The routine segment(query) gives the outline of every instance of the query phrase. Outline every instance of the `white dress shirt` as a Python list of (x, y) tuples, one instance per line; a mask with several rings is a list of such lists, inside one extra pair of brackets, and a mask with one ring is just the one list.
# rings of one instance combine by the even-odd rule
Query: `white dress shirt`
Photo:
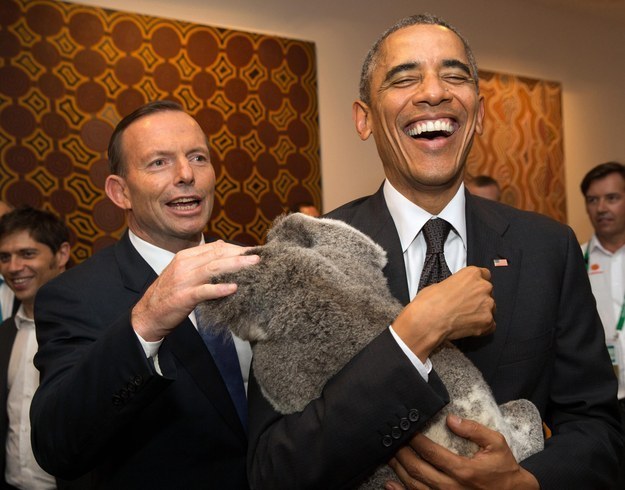
[[(403, 253), (410, 298), (412, 300), (417, 293), (418, 285), (425, 259), (427, 248), (424, 236), (421, 232), (424, 224), (434, 216), (410, 201), (395, 189), (387, 179), (382, 187), (386, 203), (398, 233)], [(451, 272), (454, 273), (466, 266), (466, 227), (464, 186), (462, 183), (457, 193), (437, 217), (444, 219), (451, 224), (452, 228), (444, 245), (445, 260)], [(389, 327), (395, 339), (426, 381), (431, 370), (431, 363), (428, 358), (424, 364)]]
[[(582, 245), (582, 250), (584, 254), (588, 253), (588, 275), (597, 304), (597, 308), (604, 328), (607, 342), (614, 342), (616, 337), (616, 329), (625, 296), (625, 245), (613, 253), (604, 248), (594, 234), (590, 241)], [(619, 380), (618, 399), (625, 399), (625, 328), (620, 333), (615, 343), (617, 359), (619, 370), (618, 376)]]
[[(173, 259), (175, 254), (160, 248), (141, 239), (129, 230), (129, 237), (132, 244), (143, 258), (159, 276), (165, 268)], [(247, 390), (252, 354), (250, 343), (233, 335), (233, 338), (241, 370), (245, 388)], [(143, 347), (147, 357), (152, 358), (154, 362), (156, 370), (161, 374), (160, 367), (158, 363), (158, 350), (163, 341), (149, 342), (137, 335), (140, 342)], [(197, 323), (194, 311), (188, 317), (197, 329)], [(204, 243), (203, 237), (198, 246)]]
[(39, 373), (33, 363), (33, 358), (37, 350), (37, 344), (34, 319), (25, 317), (22, 304), (15, 315), (17, 332), (11, 353), (8, 369), (8, 386), (7, 411), (9, 423), (7, 432), (6, 449), (6, 463), (5, 478), (8, 483), (15, 487), (23, 489), (42, 490), (57, 488), (55, 478), (42, 470), (37, 463), (34, 457), (31, 445), (29, 412), (32, 398), (39, 383)]

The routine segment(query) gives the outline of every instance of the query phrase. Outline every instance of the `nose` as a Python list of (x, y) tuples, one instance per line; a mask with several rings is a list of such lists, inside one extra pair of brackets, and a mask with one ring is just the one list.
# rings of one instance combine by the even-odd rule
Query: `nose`
[(439, 76), (438, 73), (428, 72), (424, 76), (415, 93), (413, 100), (415, 104), (422, 103), (426, 103), (433, 106), (437, 105), (451, 98), (451, 93)]
[(599, 198), (597, 204), (597, 212), (602, 213), (606, 211), (608, 209), (606, 200), (603, 198)]
[(20, 256), (16, 254), (15, 255), (11, 255), (8, 261), (3, 268), (9, 273), (14, 273), (19, 271), (23, 269), (24, 265), (23, 266), (24, 262)]
[(194, 183), (194, 172), (193, 167), (190, 163), (186, 157), (178, 160), (176, 167), (177, 171), (177, 176), (176, 176), (178, 184), (190, 185)]

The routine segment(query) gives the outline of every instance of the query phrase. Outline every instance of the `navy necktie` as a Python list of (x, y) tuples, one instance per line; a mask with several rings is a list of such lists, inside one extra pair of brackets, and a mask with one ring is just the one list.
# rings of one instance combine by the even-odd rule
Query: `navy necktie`
[[(247, 400), (239, 362), (231, 332), (227, 329), (222, 329), (220, 333), (216, 333), (207, 328), (201, 327), (197, 329), (217, 366), (226, 385), (244, 428), (247, 430)], [(197, 317), (199, 323), (199, 314)]]
[(422, 230), (426, 241), (427, 247), (423, 270), (420, 279), (418, 287), (419, 292), (423, 287), (440, 282), (451, 275), (444, 256), (444, 243), (451, 229), (451, 225), (445, 220), (438, 218), (433, 218), (426, 222)]

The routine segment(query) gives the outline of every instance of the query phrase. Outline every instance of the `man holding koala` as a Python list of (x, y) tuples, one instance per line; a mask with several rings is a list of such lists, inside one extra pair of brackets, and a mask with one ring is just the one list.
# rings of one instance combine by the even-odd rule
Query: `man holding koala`
[[(358, 134), (364, 141), (373, 135), (387, 178), (377, 194), (354, 201), (329, 214), (363, 231), (386, 250), (389, 261), (384, 271), (394, 296), (407, 305), (388, 329), (369, 344), (327, 384), (322, 396), (294, 415), (280, 416), (268, 405), (252, 379), (249, 392), (251, 429), (249, 473), (253, 488), (344, 488), (358, 485), (376, 465), (388, 461), (407, 488), (470, 488), (507, 489), (616, 488), (618, 461), (624, 445), (616, 399), (616, 382), (605, 348), (603, 335), (577, 241), (571, 230), (547, 218), (489, 201), (475, 199), (463, 189), (464, 164), (475, 134), (481, 134), (484, 105), (479, 92), (477, 66), (467, 42), (445, 21), (429, 15), (404, 18), (384, 33), (369, 52), (362, 70), (360, 99), (353, 104), (353, 115)], [(499, 403), (521, 398), (532, 400), (552, 433), (543, 450), (518, 464), (502, 435), (474, 422), (449, 416), (448, 425), (453, 432), (476, 443), (482, 449), (472, 458), (459, 457), (418, 433), (447, 401), (447, 394), (427, 358), (444, 340), (454, 340), (481, 371)], [(419, 291), (420, 277), (430, 245), (421, 228), (446, 221), (443, 232), (444, 265), (453, 275), (440, 283)], [(493, 329), (491, 287), (496, 307)], [(400, 489), (400, 484), (388, 482), (386, 489)]]

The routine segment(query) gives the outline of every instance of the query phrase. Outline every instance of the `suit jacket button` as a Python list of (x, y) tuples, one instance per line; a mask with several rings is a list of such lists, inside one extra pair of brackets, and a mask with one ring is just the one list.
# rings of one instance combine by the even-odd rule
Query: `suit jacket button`
[(392, 438), (397, 440), (398, 439), (401, 437), (402, 433), (402, 432), (399, 427), (395, 426), (391, 428), (391, 434)]
[(420, 415), (418, 410), (416, 409), (411, 409), (408, 414), (408, 418), (410, 422), (415, 422), (419, 420)]
[(390, 447), (392, 444), (392, 439), (390, 435), (385, 435), (382, 440), (382, 444), (386, 447)]
[(122, 401), (121, 397), (117, 394), (112, 397), (112, 401), (113, 405), (117, 406), (121, 405)]
[(138, 375), (134, 377), (133, 382), (135, 386), (140, 386), (143, 382), (143, 377), (140, 375)]
[(399, 423), (399, 427), (400, 427), (402, 431), (406, 431), (410, 428), (411, 424), (409, 420), (408, 419), (404, 417), (403, 419), (402, 417)]

